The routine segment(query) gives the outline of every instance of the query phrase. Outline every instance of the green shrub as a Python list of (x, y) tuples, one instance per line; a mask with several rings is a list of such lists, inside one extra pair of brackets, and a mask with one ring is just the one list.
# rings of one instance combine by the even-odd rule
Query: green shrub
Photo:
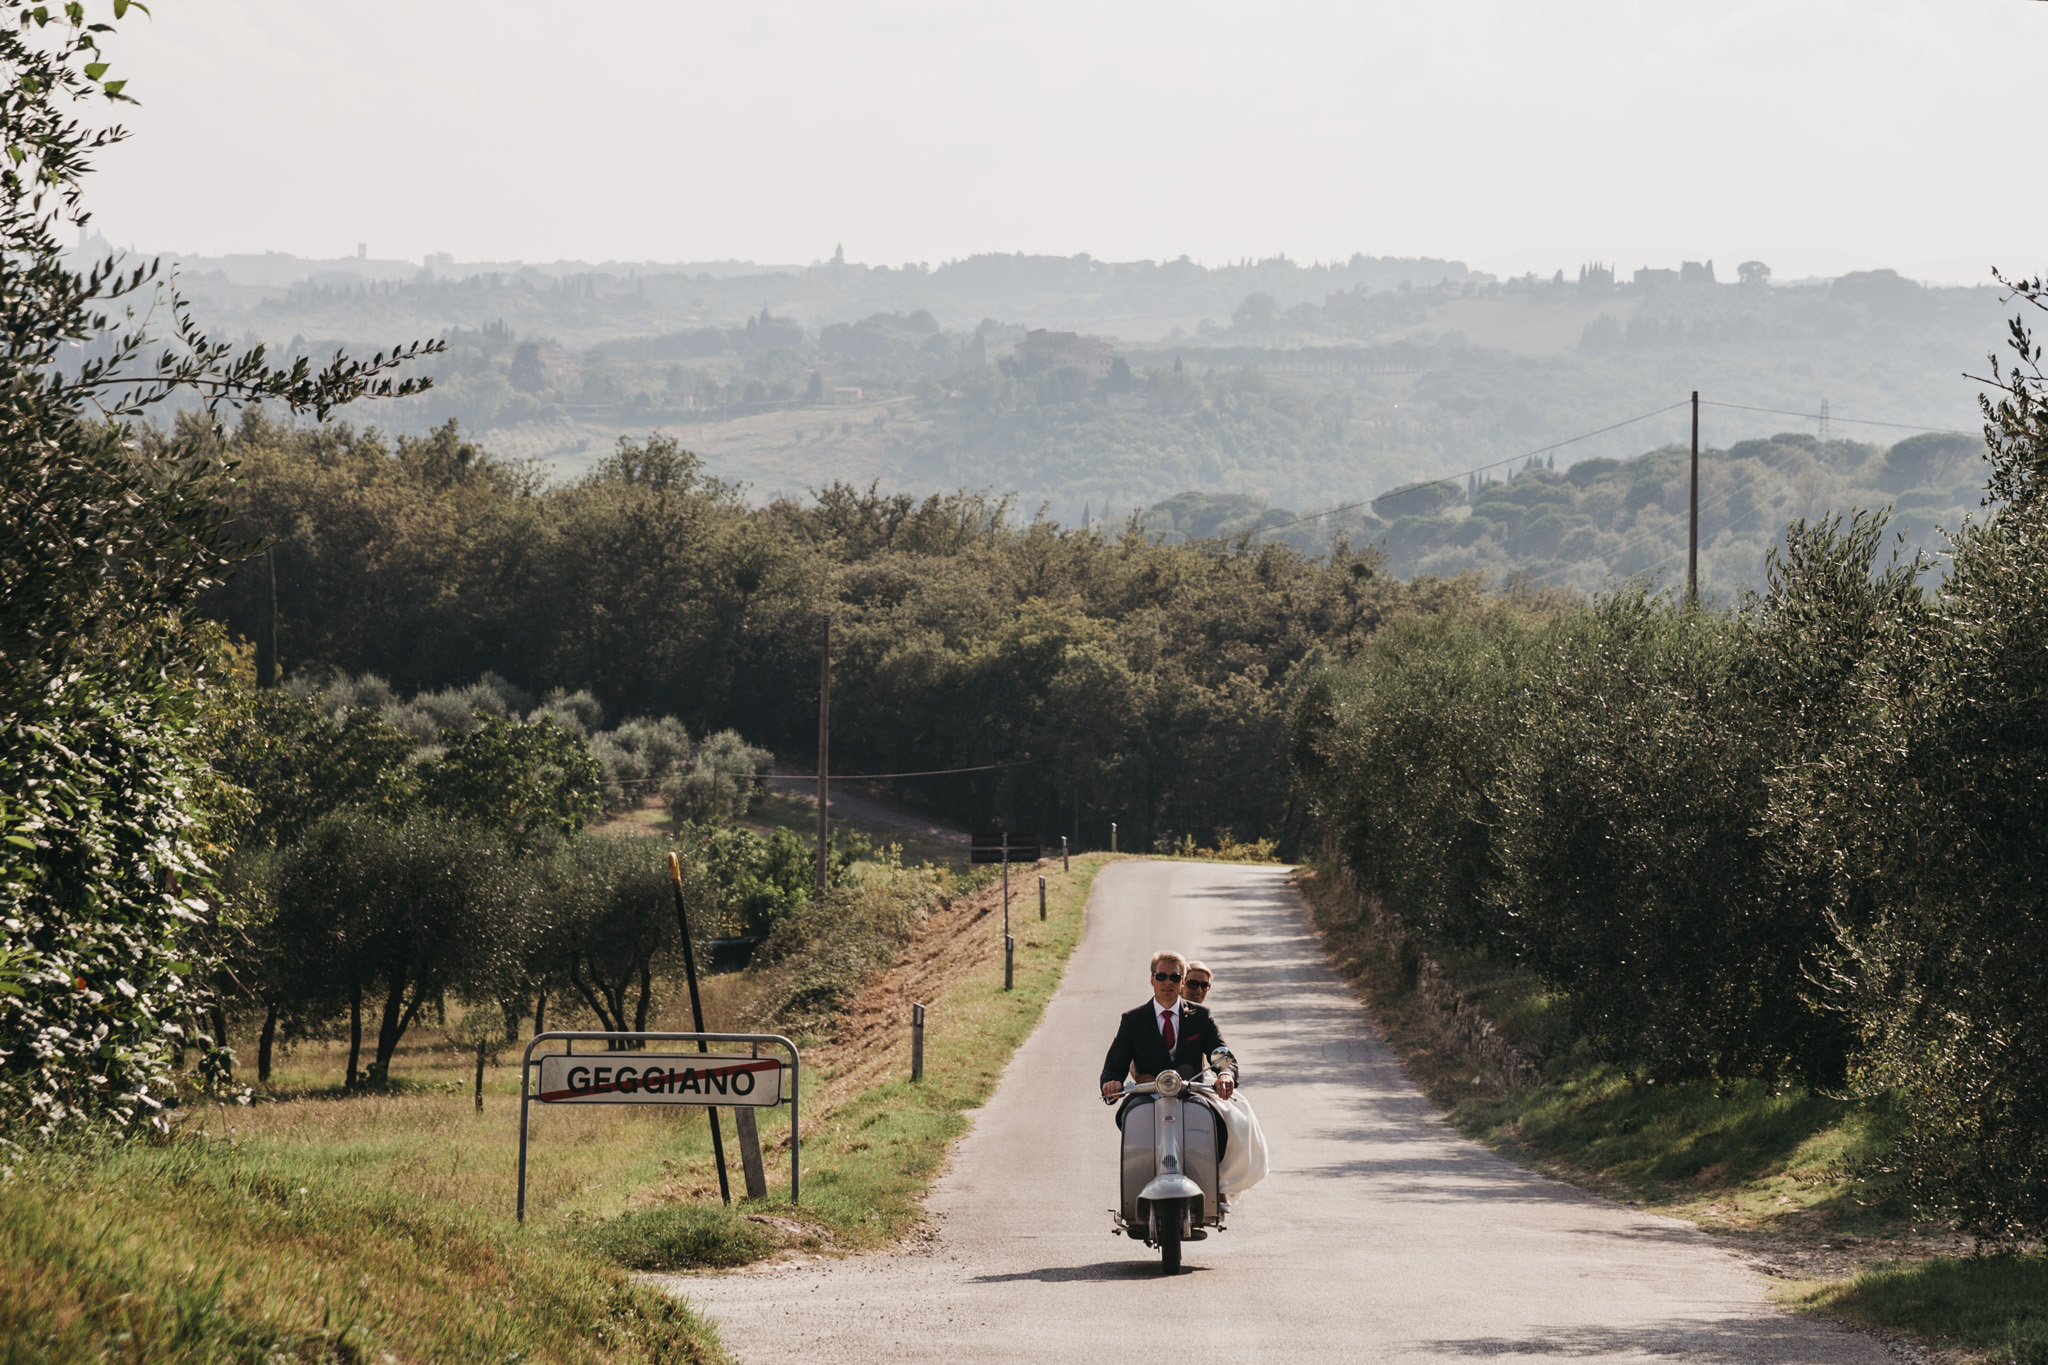
[(689, 1204), (630, 1211), (581, 1231), (578, 1236), (594, 1251), (632, 1270), (661, 1271), (738, 1266), (760, 1259), (774, 1249), (774, 1240), (764, 1229), (721, 1204)]

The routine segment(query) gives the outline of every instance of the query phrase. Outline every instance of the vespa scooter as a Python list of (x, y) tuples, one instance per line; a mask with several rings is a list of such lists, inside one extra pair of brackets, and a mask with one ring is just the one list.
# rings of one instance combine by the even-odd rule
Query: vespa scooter
[(1219, 1192), (1219, 1161), (1222, 1148), (1221, 1119), (1208, 1105), (1182, 1098), (1188, 1096), (1217, 1097), (1214, 1082), (1217, 1072), (1236, 1069), (1235, 1058), (1224, 1048), (1210, 1057), (1211, 1069), (1190, 1080), (1171, 1070), (1161, 1071), (1148, 1083), (1125, 1082), (1120, 1096), (1105, 1096), (1105, 1103), (1118, 1103), (1123, 1096), (1151, 1096), (1153, 1102), (1134, 1105), (1124, 1114), (1121, 1149), (1121, 1206), (1113, 1211), (1113, 1230), (1159, 1248), (1163, 1273), (1171, 1275), (1180, 1271), (1183, 1242), (1206, 1240), (1208, 1227), (1224, 1231), (1226, 1213)]

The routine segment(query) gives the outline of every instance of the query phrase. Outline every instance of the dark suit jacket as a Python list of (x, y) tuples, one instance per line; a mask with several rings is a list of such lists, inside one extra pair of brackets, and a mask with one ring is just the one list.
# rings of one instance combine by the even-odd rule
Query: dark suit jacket
[(1140, 1077), (1150, 1077), (1169, 1067), (1185, 1078), (1191, 1078), (1204, 1069), (1207, 1055), (1225, 1044), (1206, 1006), (1183, 1002), (1175, 1046), (1170, 1058), (1158, 1031), (1154, 1004), (1150, 1000), (1121, 1016), (1118, 1031), (1106, 1057), (1101, 1076), (1101, 1082), (1123, 1081), (1132, 1066)]

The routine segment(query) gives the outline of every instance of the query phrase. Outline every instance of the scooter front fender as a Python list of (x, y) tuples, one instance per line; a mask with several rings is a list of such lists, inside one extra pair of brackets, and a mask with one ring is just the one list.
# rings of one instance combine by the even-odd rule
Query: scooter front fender
[(1203, 1194), (1201, 1187), (1192, 1179), (1184, 1175), (1169, 1173), (1158, 1176), (1145, 1186), (1138, 1196), (1142, 1201), (1191, 1198), (1200, 1199)]

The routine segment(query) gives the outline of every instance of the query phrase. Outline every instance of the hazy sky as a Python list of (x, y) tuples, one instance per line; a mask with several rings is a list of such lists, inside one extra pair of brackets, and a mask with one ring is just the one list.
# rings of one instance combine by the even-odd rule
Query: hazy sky
[(105, 158), (90, 199), (109, 238), (154, 250), (257, 251), (408, 257), (812, 261), (842, 241), (854, 261), (938, 261), (982, 251), (1087, 252), (1106, 259), (1431, 253), (1504, 274), (1607, 258), (1625, 268), (1713, 257), (1725, 279), (1737, 261), (1761, 256), (1781, 278), (1887, 264), (1924, 279), (1982, 280), (1985, 267), (2048, 268), (2048, 190), (2037, 148), (2048, 4), (2035, 0), (1726, 0), (1713, 6), (1605, 0), (1414, 0), (924, 3), (794, 0), (747, 4), (393, 0), (154, 0), (154, 19), (130, 18), (108, 51), (144, 106), (126, 116), (136, 139)]

